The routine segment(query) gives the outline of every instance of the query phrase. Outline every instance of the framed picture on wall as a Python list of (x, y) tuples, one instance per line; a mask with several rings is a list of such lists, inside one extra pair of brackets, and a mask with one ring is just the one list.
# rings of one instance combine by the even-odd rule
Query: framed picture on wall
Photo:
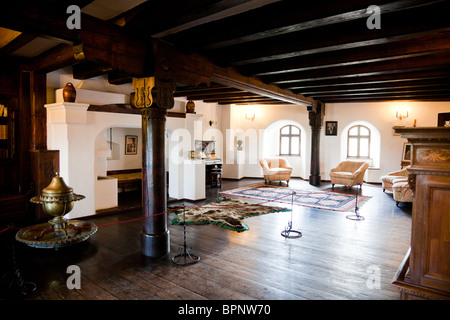
[(134, 135), (126, 135), (125, 138), (125, 154), (128, 155), (135, 155), (137, 154), (138, 142), (138, 136)]
[(450, 113), (439, 113), (438, 116), (438, 127), (450, 127)]
[(337, 126), (338, 122), (336, 121), (326, 121), (325, 134), (328, 135), (333, 136), (337, 136)]
[(411, 161), (411, 144), (409, 143), (404, 143), (402, 157), (402, 161)]

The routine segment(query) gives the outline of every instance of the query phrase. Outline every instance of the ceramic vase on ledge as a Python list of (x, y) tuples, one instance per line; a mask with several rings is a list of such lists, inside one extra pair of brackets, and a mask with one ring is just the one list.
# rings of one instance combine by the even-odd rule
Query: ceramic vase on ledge
[(195, 113), (195, 105), (193, 101), (191, 100), (189, 100), (186, 104), (186, 113)]
[(76, 90), (72, 83), (68, 82), (63, 89), (63, 98), (64, 102), (75, 102), (76, 98)]

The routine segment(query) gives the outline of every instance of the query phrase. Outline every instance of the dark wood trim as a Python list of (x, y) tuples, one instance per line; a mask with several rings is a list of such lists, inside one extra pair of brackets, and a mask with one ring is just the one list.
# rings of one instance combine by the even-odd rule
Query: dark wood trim
[[(98, 112), (119, 113), (131, 114), (135, 114), (140, 115), (141, 113), (141, 109), (132, 108), (127, 105), (90, 105), (87, 111)], [(170, 110), (167, 114), (167, 117), (182, 118), (186, 118), (186, 113), (180, 112), (170, 112)]]
[(120, 174), (124, 174), (135, 173), (142, 172), (142, 168), (136, 168), (134, 169), (130, 169), (112, 170), (108, 170), (107, 172), (107, 176)]

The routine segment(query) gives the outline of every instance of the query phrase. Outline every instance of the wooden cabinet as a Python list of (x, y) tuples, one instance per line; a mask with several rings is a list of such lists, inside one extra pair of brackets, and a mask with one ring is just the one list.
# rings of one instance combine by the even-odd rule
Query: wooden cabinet
[(411, 248), (392, 283), (399, 287), (403, 299), (450, 299), (450, 128), (438, 127), (440, 128), (409, 128), (395, 129), (412, 144), (412, 155), (409, 180), (414, 192), (411, 241)]
[(12, 99), (2, 95), (0, 98), (0, 194), (6, 192), (15, 191), (17, 185), (14, 178), (17, 173), (14, 163), (17, 142), (16, 139), (16, 120), (15, 122), (16, 106)]

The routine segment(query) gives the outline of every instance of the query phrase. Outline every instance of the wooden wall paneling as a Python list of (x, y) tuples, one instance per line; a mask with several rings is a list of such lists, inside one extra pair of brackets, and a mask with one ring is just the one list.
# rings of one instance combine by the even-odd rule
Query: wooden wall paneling
[[(34, 186), (33, 191), (36, 196), (41, 194), (43, 189), (49, 185), (52, 179), (56, 173), (59, 173), (59, 150), (31, 150), (31, 166), (33, 186)], [(34, 217), (31, 218), (37, 222), (50, 220), (51, 217), (43, 211), (42, 206), (38, 205), (33, 205), (34, 210), (31, 211), (34, 212)]]

